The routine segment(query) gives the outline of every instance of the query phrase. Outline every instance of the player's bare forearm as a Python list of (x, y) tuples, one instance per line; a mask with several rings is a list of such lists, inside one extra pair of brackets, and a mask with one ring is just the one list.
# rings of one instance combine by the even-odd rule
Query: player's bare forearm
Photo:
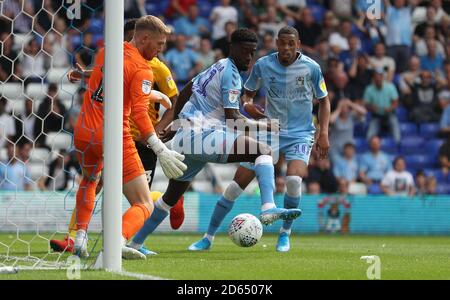
[(241, 98), (241, 104), (246, 112), (248, 113), (250, 117), (257, 120), (259, 119), (268, 118), (260, 108), (253, 104), (253, 99), (256, 95), (257, 91), (252, 91), (246, 90)]
[(269, 121), (269, 120), (261, 121), (250, 119), (246, 117), (240, 113), (239, 109), (225, 109), (225, 116), (227, 120), (231, 120), (236, 121), (240, 120), (242, 123), (240, 124), (244, 127), (246, 132), (249, 128), (254, 128), (258, 130), (267, 131), (279, 131), (279, 125), (278, 123)]
[(319, 105), (319, 124), (320, 128), (316, 146), (319, 153), (319, 158), (324, 159), (328, 157), (328, 153), (330, 145), (328, 135), (331, 110), (330, 103), (328, 95), (320, 100)]
[(178, 116), (184, 106), (189, 100), (192, 94), (192, 91), (193, 83), (191, 80), (189, 83), (184, 86), (179, 95), (175, 104), (175, 106), (173, 114), (173, 120), (179, 119), (178, 118)]
[(174, 113), (175, 107), (177, 100), (177, 96), (174, 96), (170, 98), (172, 105), (172, 107), (171, 108), (166, 110), (161, 118), (160, 122), (155, 126), (155, 130), (158, 135), (173, 121), (174, 117)]

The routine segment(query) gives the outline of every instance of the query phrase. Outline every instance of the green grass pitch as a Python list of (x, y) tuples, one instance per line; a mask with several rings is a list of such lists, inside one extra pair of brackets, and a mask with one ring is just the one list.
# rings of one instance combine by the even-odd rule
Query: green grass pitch
[[(278, 253), (274, 250), (277, 236), (273, 235), (265, 235), (257, 245), (251, 248), (238, 248), (224, 235), (217, 236), (213, 247), (209, 252), (195, 253), (189, 252), (185, 249), (201, 235), (175, 234), (157, 234), (148, 239), (146, 244), (150, 249), (157, 251), (160, 255), (150, 257), (145, 261), (123, 261), (125, 271), (172, 279), (198, 280), (203, 279), (318, 279), (367, 279), (366, 272), (369, 265), (360, 256), (377, 255), (381, 259), (381, 279), (450, 279), (450, 237), (408, 237), (386, 236), (340, 236), (336, 235), (292, 236), (292, 250), (288, 253)], [(7, 279), (66, 279), (66, 270), (53, 270), (49, 271), (21, 271), (17, 274), (0, 275), (0, 280)], [(134, 279), (100, 271), (81, 271), (81, 279)], [(47, 248), (44, 238), (32, 241), (33, 251), (37, 255), (45, 253)], [(1, 234), (0, 241), (7, 245), (13, 237), (7, 234)], [(16, 245), (14, 250), (20, 251), (20, 245)], [(26, 236), (22, 239), (27, 240)]]

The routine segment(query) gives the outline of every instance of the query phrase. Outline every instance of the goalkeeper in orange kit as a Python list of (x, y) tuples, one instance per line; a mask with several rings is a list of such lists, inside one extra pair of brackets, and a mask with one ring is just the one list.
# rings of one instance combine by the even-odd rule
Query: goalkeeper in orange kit
[[(178, 89), (167, 66), (156, 57), (148, 62), (152, 69), (154, 77), (154, 83), (153, 90), (158, 90), (167, 96), (172, 103), (172, 108), (168, 108), (168, 99), (161, 104), (167, 108), (161, 119), (159, 116), (160, 99), (153, 98), (148, 108), (148, 113), (157, 133), (161, 132), (165, 128), (169, 125), (173, 118), (173, 108), (178, 95)], [(138, 141), (140, 134), (135, 124), (130, 119), (131, 131), (139, 156), (143, 164), (147, 178), (149, 188), (151, 188), (157, 159), (153, 151)], [(67, 251), (72, 252), (77, 229), (76, 222), (76, 211), (74, 208), (69, 226), (69, 233), (67, 237), (62, 240), (50, 239), (50, 245), (53, 250), (59, 252)], [(172, 228), (176, 230), (181, 226), (184, 220), (184, 209), (183, 207), (184, 197), (182, 196), (174, 207), (170, 210), (170, 223)], [(78, 82), (84, 77), (89, 77), (91, 71), (80, 70), (72, 70), (68, 75), (70, 82)], [(125, 24), (124, 33), (124, 41), (130, 41), (133, 37), (136, 19), (132, 19)], [(160, 192), (151, 192), (151, 197), (153, 201), (157, 200), (161, 194)], [(147, 255), (154, 253), (144, 248), (140, 251)], [(100, 183), (97, 191), (101, 186)]]

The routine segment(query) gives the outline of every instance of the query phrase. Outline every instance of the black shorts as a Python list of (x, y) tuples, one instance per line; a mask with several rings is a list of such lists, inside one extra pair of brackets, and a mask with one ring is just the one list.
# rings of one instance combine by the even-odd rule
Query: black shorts
[(149, 148), (145, 145), (139, 142), (135, 141), (135, 145), (145, 170), (145, 172), (149, 186), (150, 189), (153, 181), (155, 169), (156, 167), (157, 157), (153, 150)]

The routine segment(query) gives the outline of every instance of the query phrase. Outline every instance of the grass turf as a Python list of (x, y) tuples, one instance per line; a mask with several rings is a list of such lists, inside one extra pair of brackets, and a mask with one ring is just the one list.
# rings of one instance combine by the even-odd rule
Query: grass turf
[[(360, 279), (367, 279), (366, 271), (369, 266), (360, 256), (377, 255), (381, 260), (381, 279), (450, 279), (450, 237), (410, 237), (388, 236), (337, 236), (329, 235), (301, 236), (294, 235), (291, 240), (292, 250), (287, 253), (278, 253), (274, 250), (277, 237), (273, 235), (265, 235), (257, 245), (251, 248), (238, 248), (224, 235), (217, 236), (212, 249), (207, 252), (189, 252), (185, 249), (201, 235), (177, 234), (157, 234), (147, 240), (146, 246), (160, 254), (143, 261), (123, 261), (123, 267), (127, 272), (139, 273), (171, 279), (186, 279), (190, 280), (213, 279)], [(66, 279), (66, 270), (53, 270), (51, 271), (21, 271), (17, 274), (0, 275), (0, 279)], [(81, 279), (133, 279), (129, 277), (99, 271), (81, 271)], [(33, 239), (32, 250), (37, 255), (44, 255), (47, 250), (45, 239)], [(0, 237), (0, 243), (9, 244), (15, 237), (3, 233)], [(13, 248), (19, 253), (24, 244), (15, 244)], [(23, 236), (23, 241), (31, 240), (32, 236)], [(4, 250), (0, 248), (0, 254), (4, 254)]]

